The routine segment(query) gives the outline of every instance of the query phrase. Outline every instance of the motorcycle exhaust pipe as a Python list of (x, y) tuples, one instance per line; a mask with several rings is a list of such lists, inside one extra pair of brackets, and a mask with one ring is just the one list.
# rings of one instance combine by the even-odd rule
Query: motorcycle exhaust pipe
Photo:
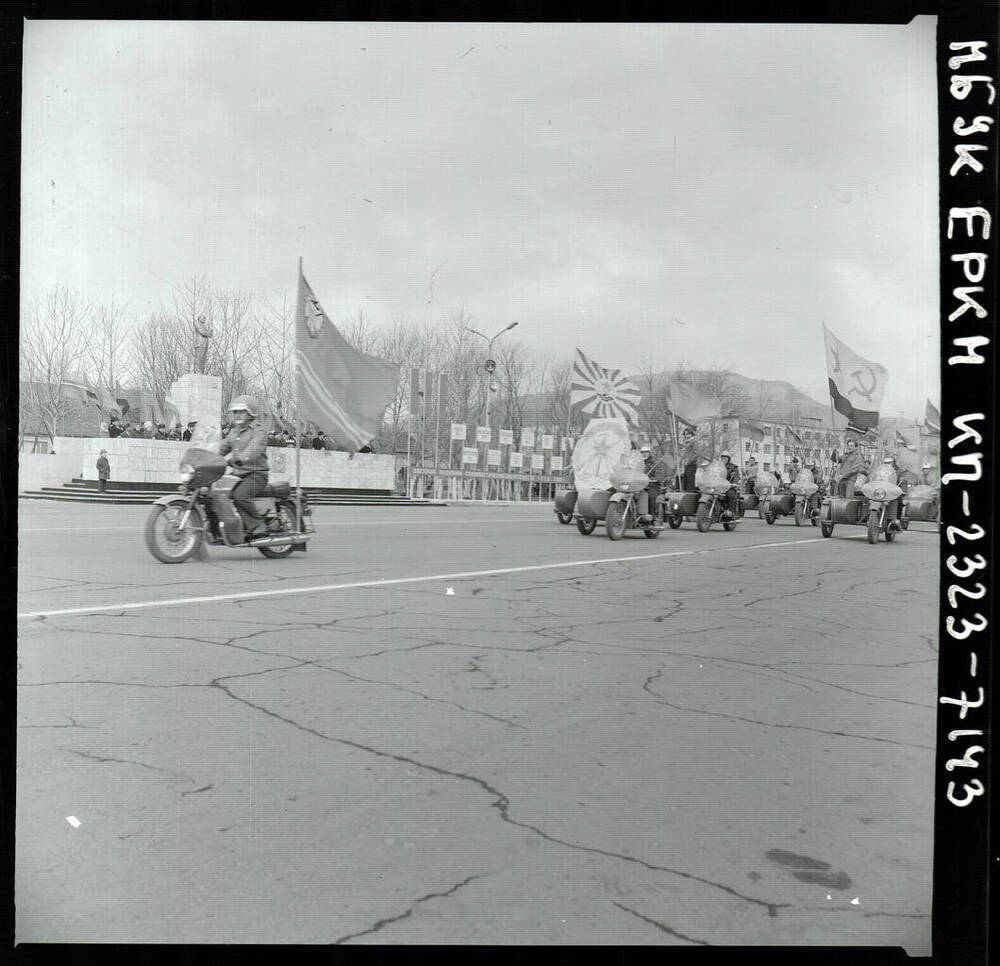
[(294, 536), (284, 535), (269, 537), (262, 537), (249, 541), (247, 545), (252, 547), (265, 546), (282, 546), (292, 543), (297, 544), (303, 544), (312, 537), (311, 535), (299, 534)]

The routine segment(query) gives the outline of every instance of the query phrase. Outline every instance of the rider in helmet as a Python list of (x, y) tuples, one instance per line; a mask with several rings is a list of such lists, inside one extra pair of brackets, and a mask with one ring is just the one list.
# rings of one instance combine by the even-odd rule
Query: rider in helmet
[(725, 465), (727, 481), (733, 484), (727, 492), (725, 497), (726, 505), (726, 513), (729, 519), (735, 518), (738, 509), (739, 495), (739, 469), (732, 460), (730, 451), (723, 451), (720, 457)]
[[(891, 501), (888, 505), (888, 517), (891, 529), (898, 531), (902, 529), (900, 521), (902, 508), (902, 499), (899, 497)], [(891, 455), (886, 455), (882, 462), (883, 470), (886, 471), (886, 476), (891, 470), (891, 478), (898, 483), (898, 470), (895, 458)]]
[(817, 490), (808, 498), (807, 507), (811, 513), (811, 511), (818, 508), (823, 494), (823, 482), (820, 469), (817, 464), (815, 459), (810, 458), (806, 462), (804, 468), (810, 471), (813, 477), (813, 481), (817, 486)]
[(233, 425), (220, 445), (220, 453), (232, 467), (231, 472), (241, 479), (232, 489), (230, 495), (233, 502), (242, 515), (248, 540), (267, 531), (255, 507), (254, 499), (267, 483), (269, 469), (266, 456), (267, 436), (263, 427), (254, 421), (257, 414), (256, 400), (249, 396), (241, 395), (233, 399), (229, 407)]

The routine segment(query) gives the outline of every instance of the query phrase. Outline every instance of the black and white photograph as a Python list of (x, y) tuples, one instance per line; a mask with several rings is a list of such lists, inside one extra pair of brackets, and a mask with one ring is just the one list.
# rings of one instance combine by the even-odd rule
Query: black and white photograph
[[(957, 480), (980, 481), (989, 407), (955, 430), (941, 378), (979, 378), (995, 267), (985, 200), (942, 210), (943, 180), (973, 186), (996, 170), (995, 37), (959, 36), (949, 51), (937, 14), (896, 23), (26, 19), (23, 29), (17, 486), (15, 941), (22, 944), (716, 947), (899, 947), (911, 958), (935, 954), (935, 811), (966, 821), (985, 806), (984, 654), (975, 655), (986, 558)], [(942, 649), (950, 646), (973, 675), (955, 690), (939, 694)], [(960, 279), (942, 305), (944, 257)], [(942, 594), (945, 555), (963, 584)]]

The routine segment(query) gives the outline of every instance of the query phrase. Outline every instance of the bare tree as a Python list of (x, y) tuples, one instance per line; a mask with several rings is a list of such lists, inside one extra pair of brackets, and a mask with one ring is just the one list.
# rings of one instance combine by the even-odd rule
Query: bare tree
[(30, 302), (22, 322), (19, 355), (22, 385), (19, 430), (23, 431), (31, 424), (42, 427), (51, 440), (57, 435), (64, 420), (79, 408), (78, 403), (63, 388), (64, 381), (80, 375), (90, 355), (93, 332), (93, 310), (78, 293), (59, 287)]
[(148, 390), (153, 396), (157, 405), (161, 408), (173, 382), (190, 369), (192, 341), (189, 330), (184, 321), (162, 314), (154, 314), (144, 323), (132, 330), (130, 341), (132, 368), (139, 386)]

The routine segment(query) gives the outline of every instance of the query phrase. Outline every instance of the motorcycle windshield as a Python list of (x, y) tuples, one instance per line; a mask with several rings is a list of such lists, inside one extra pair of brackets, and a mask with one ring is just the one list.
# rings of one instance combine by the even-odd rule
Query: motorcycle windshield
[(911, 500), (924, 499), (934, 499), (937, 495), (937, 488), (923, 484), (919, 484), (910, 488), (908, 495)]
[(762, 495), (773, 491), (777, 488), (777, 481), (775, 476), (771, 473), (767, 471), (760, 471), (757, 475), (755, 483), (757, 492)]
[(726, 464), (720, 459), (714, 459), (705, 466), (697, 469), (695, 476), (695, 483), (698, 489), (703, 492), (716, 493), (722, 493), (728, 490), (731, 486), (726, 477)]
[(627, 492), (634, 492), (645, 489), (649, 483), (649, 477), (642, 471), (620, 463), (612, 472), (610, 476), (610, 485), (617, 490)]
[(803, 468), (798, 473), (794, 482), (798, 484), (813, 484), (815, 481), (812, 471), (807, 468)]
[(869, 478), (871, 482), (881, 482), (895, 484), (897, 483), (897, 476), (896, 472), (891, 465), (881, 464), (873, 469)]
[(214, 451), (196, 447), (193, 447), (186, 450), (181, 460), (181, 464), (187, 464), (196, 469), (214, 464), (224, 467), (226, 462), (221, 455)]

